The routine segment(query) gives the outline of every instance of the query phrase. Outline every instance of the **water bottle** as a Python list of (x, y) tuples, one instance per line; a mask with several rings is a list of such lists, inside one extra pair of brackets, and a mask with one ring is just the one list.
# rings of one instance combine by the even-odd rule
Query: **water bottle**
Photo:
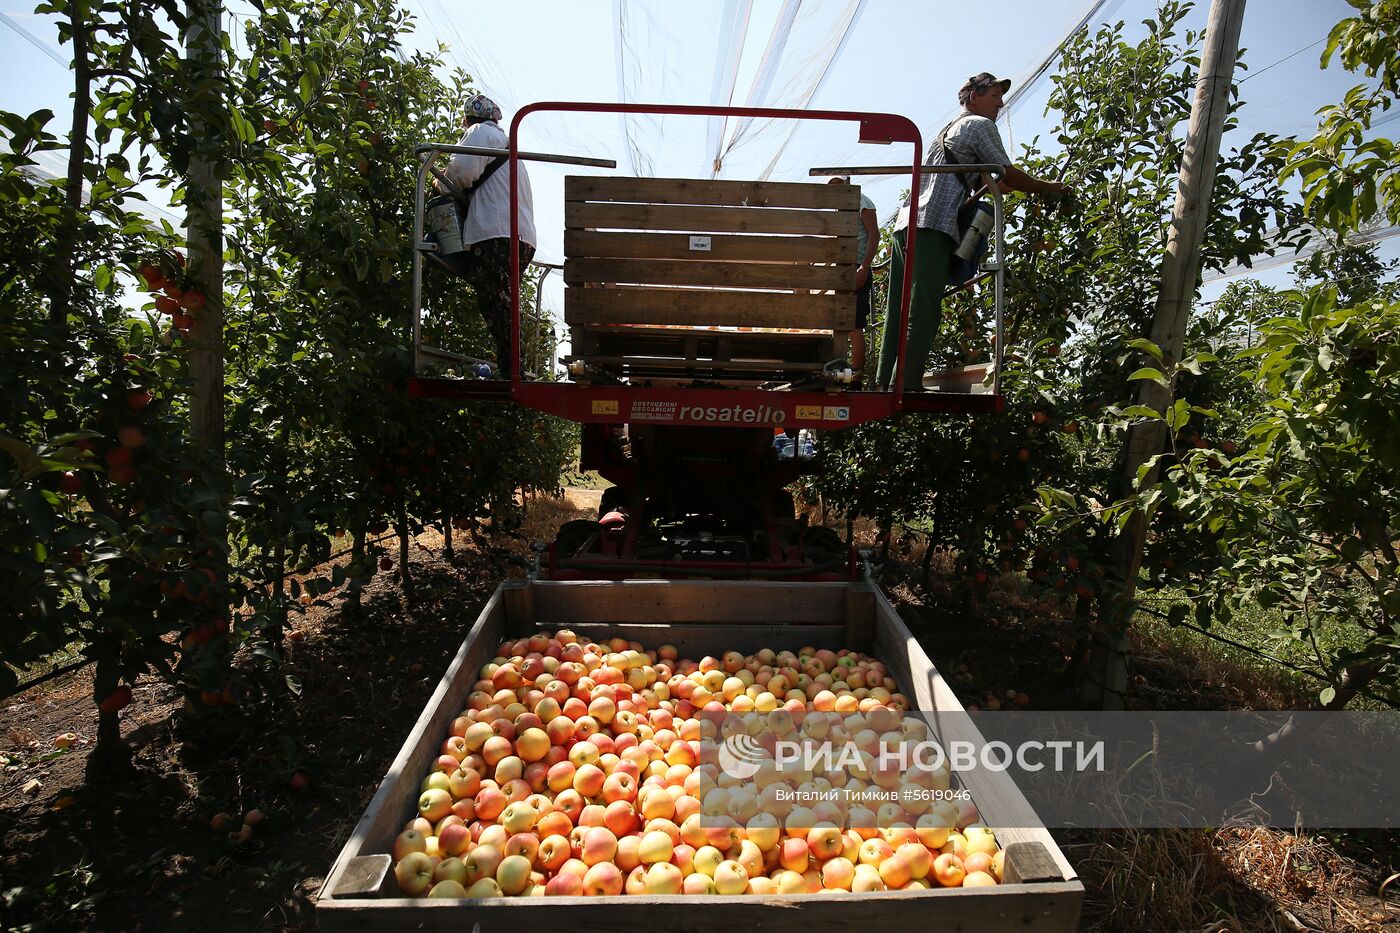
[(800, 430), (798, 438), (798, 448), (800, 452), (800, 458), (809, 460), (815, 457), (815, 443), (814, 438), (810, 430), (804, 428)]
[(955, 251), (955, 255), (964, 261), (971, 262), (976, 258), (981, 250), (982, 241), (986, 238), (994, 222), (993, 211), (988, 205), (980, 204), (974, 213), (968, 228), (964, 233), (961, 241)]

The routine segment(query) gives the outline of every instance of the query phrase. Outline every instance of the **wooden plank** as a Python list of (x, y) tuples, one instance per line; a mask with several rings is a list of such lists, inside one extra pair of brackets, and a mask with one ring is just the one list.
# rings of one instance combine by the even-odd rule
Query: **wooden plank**
[(571, 346), (573, 355), (580, 357), (605, 356), (652, 356), (675, 357), (693, 340), (697, 358), (716, 360), (750, 360), (813, 363), (825, 363), (839, 357), (832, 349), (832, 332), (824, 331), (802, 334), (788, 334), (772, 332), (740, 332), (705, 329), (576, 326), (573, 330), (586, 337), (584, 343), (575, 338)]
[(992, 365), (989, 361), (953, 369), (925, 374), (923, 380), (925, 387), (940, 388), (946, 391), (958, 388), (968, 391), (981, 387)]
[(588, 201), (714, 205), (744, 205), (754, 207), (814, 208), (858, 211), (860, 207), (859, 189), (853, 186), (812, 183), (591, 176), (565, 176), (565, 199), (572, 201)]
[(533, 590), (525, 580), (511, 580), (501, 584), (500, 595), (505, 611), (505, 632), (511, 634), (519, 634), (532, 630), (534, 617), (533, 604)]
[(430, 770), (452, 721), (464, 707), (477, 671), (493, 657), (504, 630), (505, 608), (502, 599), (503, 587), (498, 587), (467, 634), (462, 644), (355, 828), (323, 885), (321, 897), (335, 891), (340, 880), (358, 856), (389, 852), (393, 840), (416, 807), (420, 781)]
[[(717, 234), (710, 237), (710, 249), (702, 252), (706, 259), (721, 261), (755, 261), (808, 263), (849, 261), (847, 257), (855, 255), (856, 244), (855, 235), (836, 237), (797, 236), (731, 235)], [(565, 230), (564, 248), (566, 257), (589, 257), (687, 259), (695, 258), (699, 251), (692, 249), (689, 235), (674, 233), (648, 233)]]
[(701, 258), (690, 260), (585, 258), (567, 258), (564, 264), (564, 280), (567, 285), (580, 285), (584, 283), (616, 283), (764, 288), (799, 288), (855, 292), (856, 265), (811, 265), (807, 264), (707, 261)]
[(632, 338), (663, 338), (676, 339), (693, 336), (703, 339), (723, 340), (737, 345), (752, 344), (816, 343), (830, 340), (830, 334), (819, 330), (808, 332), (790, 332), (778, 330), (720, 330), (708, 327), (687, 328), (640, 325), (588, 325), (587, 332), (599, 339)]
[[(925, 718), (942, 742), (967, 741), (980, 748), (986, 741), (963, 708), (955, 693), (934, 666), (884, 594), (876, 589), (875, 653), (887, 666), (910, 700), (912, 708), (930, 713)], [(1023, 794), (1007, 773), (981, 768), (958, 776), (975, 801), (984, 823), (994, 828), (1003, 848), (1018, 842), (1035, 842), (1044, 845), (1059, 866), (1065, 879), (1074, 879), (1075, 872)]]
[(857, 233), (860, 223), (857, 211), (819, 211), (791, 209), (590, 203), (570, 201), (565, 204), (565, 227), (580, 229), (613, 228), (617, 229), (687, 231), (691, 233), (741, 233), (798, 234), (811, 236), (854, 237)]
[(868, 654), (873, 649), (875, 610), (876, 606), (872, 587), (866, 583), (852, 583), (847, 592), (845, 624), (847, 647)]
[[(696, 660), (706, 655), (717, 657), (730, 650), (751, 654), (762, 648), (795, 650), (805, 645), (836, 651), (846, 646), (845, 627), (841, 625), (807, 625), (727, 624), (712, 622), (693, 624), (646, 624), (576, 623), (569, 626), (575, 632), (594, 641), (616, 637), (639, 642), (650, 649), (663, 644), (674, 644), (682, 656)], [(540, 629), (552, 631), (559, 626), (541, 624)]]
[(733, 624), (770, 624), (788, 622), (845, 625), (847, 583), (791, 583), (760, 581), (731, 581), (709, 582), (662, 580), (631, 580), (627, 581), (538, 581), (534, 582), (536, 621), (543, 627), (589, 622), (632, 623), (722, 622)]
[(855, 299), (849, 295), (799, 295), (770, 292), (712, 291), (677, 288), (624, 287), (611, 289), (566, 288), (565, 293), (565, 319), (567, 324), (674, 324), (688, 326), (739, 326), (850, 330), (855, 326)]
[(787, 362), (780, 360), (714, 360), (696, 357), (576, 355), (566, 359), (577, 359), (601, 366), (616, 366), (686, 368), (707, 370), (718, 369), (748, 372), (822, 372), (827, 364), (815, 362)]
[(1036, 842), (1016, 842), (1005, 847), (1003, 870), (1004, 880), (1008, 883), (1036, 883), (1044, 881), (1063, 881), (1060, 867), (1043, 844)]
[(323, 932), (428, 930), (432, 933), (533, 933), (641, 931), (712, 933), (716, 930), (772, 929), (808, 933), (844, 933), (878, 924), (880, 929), (948, 931), (1070, 933), (1077, 930), (1083, 891), (1081, 884), (1064, 883), (1033, 885), (1006, 885), (984, 888), (937, 888), (925, 891), (899, 891), (833, 896), (654, 896), (503, 898), (476, 900), (385, 899), (320, 902), (317, 910), (318, 928)]
[(337, 875), (335, 886), (332, 892), (336, 897), (376, 897), (382, 894), (398, 893), (397, 885), (389, 883), (388, 879), (392, 868), (392, 856), (386, 853), (359, 856), (350, 860), (343, 871)]

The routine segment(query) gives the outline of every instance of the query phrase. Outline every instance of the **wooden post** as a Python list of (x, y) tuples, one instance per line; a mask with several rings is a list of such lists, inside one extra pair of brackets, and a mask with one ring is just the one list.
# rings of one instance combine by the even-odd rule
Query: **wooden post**
[(190, 99), (191, 127), (195, 142), (189, 165), (186, 191), (188, 260), (192, 287), (205, 295), (204, 307), (195, 312), (191, 335), (190, 372), (193, 383), (190, 396), (191, 436), (222, 464), (224, 439), (223, 296), (223, 168), (215, 154), (215, 139), (221, 135), (224, 109), (221, 58), (221, 0), (189, 0), (187, 5), (186, 56), (199, 78)]
[[(1201, 65), (1184, 151), (1176, 198), (1162, 269), (1160, 292), (1148, 338), (1163, 351), (1165, 363), (1174, 364), (1181, 358), (1187, 321), (1198, 286), (1201, 247), (1207, 223), (1221, 142), (1246, 0), (1212, 0)], [(1108, 709), (1123, 709), (1127, 680), (1127, 628), (1146, 536), (1146, 522), (1140, 512), (1135, 512), (1119, 537), (1115, 559), (1125, 583), (1123, 593), (1105, 606), (1090, 662), (1090, 680), (1085, 686), (1084, 701)], [(1138, 469), (1164, 448), (1166, 423), (1153, 420), (1139, 422), (1129, 431), (1122, 489), (1136, 490)], [(1138, 403), (1163, 412), (1172, 404), (1171, 392), (1151, 380), (1141, 381)], [(1146, 485), (1156, 481), (1155, 471), (1145, 478)], [(1099, 671), (1103, 679), (1091, 680)]]

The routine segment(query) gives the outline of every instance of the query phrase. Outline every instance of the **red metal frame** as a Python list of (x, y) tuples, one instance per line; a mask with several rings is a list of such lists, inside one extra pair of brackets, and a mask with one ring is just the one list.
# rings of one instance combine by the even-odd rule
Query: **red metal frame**
[[(892, 393), (860, 392), (808, 392), (615, 386), (562, 383), (483, 381), (420, 378), (410, 381), (409, 392), (414, 398), (513, 401), (577, 422), (624, 423), (737, 427), (776, 426), (833, 430), (887, 417), (891, 412)], [(907, 395), (897, 410), (941, 414), (990, 414), (1004, 411), (1005, 401), (1003, 396), (929, 392)]]
[[(511, 382), (414, 378), (408, 386), (412, 397), (512, 401), (580, 422), (625, 423), (630, 421), (705, 426), (745, 424), (834, 429), (886, 417), (897, 411), (936, 413), (996, 413), (1005, 408), (1002, 396), (958, 393), (905, 393), (903, 387), (913, 275), (903, 276), (900, 301), (899, 344), (891, 392), (856, 392), (834, 388), (825, 392), (795, 392), (754, 389), (703, 389), (589, 385), (524, 381), (522, 377), (518, 192), (513, 183), (510, 190), (511, 230), (511, 351), (513, 360)], [(923, 140), (917, 126), (906, 117), (890, 113), (651, 104), (619, 104), (576, 102), (539, 102), (520, 108), (511, 122), (508, 146), (512, 180), (518, 176), (520, 125), (525, 117), (536, 112), (579, 112), (806, 119), (859, 124), (861, 143), (912, 143), (911, 191), (919, 191)], [(917, 224), (909, 223), (906, 236), (906, 269), (914, 268)], [(758, 421), (758, 414), (766, 410), (774, 414), (770, 421)]]

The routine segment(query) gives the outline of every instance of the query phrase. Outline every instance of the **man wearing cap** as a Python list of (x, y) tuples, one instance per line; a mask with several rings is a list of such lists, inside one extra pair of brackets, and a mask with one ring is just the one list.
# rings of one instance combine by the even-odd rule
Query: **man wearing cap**
[[(457, 154), (443, 173), (463, 189), (471, 189), (470, 208), (462, 230), (462, 243), (468, 252), (464, 271), (477, 296), (478, 307), (494, 340), (500, 377), (509, 379), (514, 362), (511, 358), (510, 275), (510, 166), (505, 160), (479, 155)], [(463, 123), (467, 129), (458, 145), (502, 149), (508, 147), (508, 137), (498, 124), (503, 115), (496, 103), (479, 93), (466, 101)], [(536, 242), (531, 189), (524, 163), (518, 161), (518, 205), (521, 272), (533, 258)]]
[[(950, 260), (958, 239), (957, 214), (975, 186), (977, 176), (952, 173), (926, 173), (922, 176), (915, 219), (919, 229), (912, 281), (907, 350), (903, 376), (904, 391), (923, 391), (922, 379), (940, 320), (942, 295), (947, 283)], [(1056, 195), (1067, 190), (1063, 183), (1036, 178), (1013, 166), (994, 124), (1011, 81), (983, 72), (969, 79), (958, 92), (963, 111), (940, 132), (930, 145), (923, 164), (931, 165), (983, 163), (1005, 166), (1002, 189)], [(877, 373), (877, 388), (884, 389), (892, 383), (897, 353), (907, 228), (911, 211), (908, 200), (899, 213), (894, 230), (885, 325)]]

